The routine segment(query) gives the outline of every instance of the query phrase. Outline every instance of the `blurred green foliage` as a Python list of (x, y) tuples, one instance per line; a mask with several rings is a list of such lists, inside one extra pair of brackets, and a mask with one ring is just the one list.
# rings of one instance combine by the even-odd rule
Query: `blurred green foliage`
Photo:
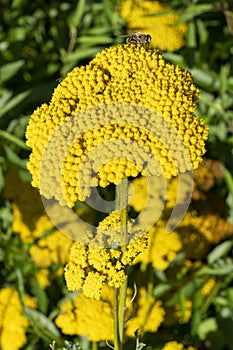
[[(48, 101), (60, 78), (76, 65), (84, 64), (94, 57), (101, 49), (122, 42), (118, 35), (126, 34), (126, 24), (119, 14), (120, 1), (108, 0), (51, 1), (39, 0), (2, 0), (0, 4), (0, 164), (0, 189), (4, 188), (5, 173), (13, 166), (18, 169), (26, 181), (30, 178), (26, 168), (29, 151), (24, 142), (25, 127), (33, 110), (42, 103)], [(225, 197), (228, 207), (227, 218), (233, 224), (233, 3), (229, 0), (216, 1), (208, 0), (193, 1), (189, 0), (160, 1), (173, 6), (181, 15), (180, 21), (187, 21), (188, 29), (185, 46), (177, 53), (164, 52), (165, 58), (169, 61), (190, 70), (201, 90), (197, 113), (209, 124), (209, 139), (207, 145), (207, 157), (221, 161), (224, 167), (224, 179), (218, 182), (212, 191)], [(172, 297), (167, 298), (167, 306), (177, 303), (184, 306), (184, 299), (193, 298), (193, 315), (189, 325), (177, 325), (176, 330), (163, 327), (160, 333), (151, 336), (149, 343), (160, 345), (161, 338), (173, 332), (180, 340), (184, 335), (198, 344), (201, 349), (211, 349), (216, 350), (233, 349), (233, 259), (232, 255), (233, 239), (228, 239), (215, 247), (209, 254), (206, 260), (206, 269), (192, 273), (187, 281), (186, 274), (190, 272), (182, 269), (170, 279), (165, 274), (154, 270), (157, 280), (157, 284), (153, 292), (155, 297), (161, 297), (173, 291)], [(10, 285), (18, 289), (22, 298), (27, 291), (38, 299), (38, 310), (29, 310), (25, 306), (24, 311), (31, 324), (26, 349), (47, 349), (53, 340), (64, 349), (79, 349), (79, 345), (68, 342), (64, 343), (61, 334), (52, 322), (58, 313), (58, 305), (68, 294), (62, 277), (57, 278), (47, 290), (41, 288), (35, 276), (37, 269), (28, 252), (30, 247), (21, 241), (12, 231), (13, 216), (10, 202), (0, 199), (0, 218), (1, 225), (0, 252), (0, 278), (1, 288)], [(204, 303), (199, 292), (207, 276), (215, 276), (217, 280), (215, 288)], [(84, 350), (90, 346), (87, 340), (77, 338), (72, 341), (81, 343)], [(174, 264), (178, 266), (183, 257), (178, 255)], [(55, 342), (50, 348), (56, 349)]]

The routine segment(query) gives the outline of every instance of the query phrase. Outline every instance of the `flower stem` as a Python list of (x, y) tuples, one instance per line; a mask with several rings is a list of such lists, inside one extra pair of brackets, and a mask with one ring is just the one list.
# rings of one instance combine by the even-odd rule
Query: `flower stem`
[[(124, 318), (126, 301), (127, 289), (127, 284), (128, 280), (127, 275), (127, 270), (126, 273), (126, 277), (121, 287), (115, 289), (114, 297), (115, 299), (114, 322), (114, 346), (115, 350), (123, 350), (124, 325)], [(121, 210), (120, 214), (121, 236), (121, 245), (122, 255), (126, 250), (128, 234), (128, 229), (127, 225), (128, 217), (128, 183), (127, 179), (123, 179), (121, 183), (118, 188), (117, 206)]]
[(94, 341), (92, 343), (92, 350), (98, 350), (98, 343)]
[(114, 350), (119, 350), (123, 348), (120, 346), (119, 329), (118, 330), (119, 323), (118, 316), (119, 304), (118, 299), (119, 301), (119, 288), (115, 288), (114, 291)]

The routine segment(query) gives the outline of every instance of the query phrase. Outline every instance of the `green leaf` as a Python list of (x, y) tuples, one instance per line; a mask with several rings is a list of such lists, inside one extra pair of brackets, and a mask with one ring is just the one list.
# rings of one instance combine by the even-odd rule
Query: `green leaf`
[[(187, 299), (190, 298), (190, 294), (191, 295), (199, 288), (203, 285), (203, 278), (196, 278), (187, 283), (184, 286), (180, 286), (180, 289), (182, 289), (183, 296)], [(179, 303), (180, 301), (180, 293), (179, 291), (175, 293), (166, 303), (167, 306), (172, 306)]]
[(72, 62), (75, 64), (77, 61), (88, 58), (89, 57), (94, 57), (97, 52), (99, 52), (99, 48), (97, 47), (93, 47), (95, 48), (86, 48), (85, 50), (80, 48), (76, 50), (69, 54), (67, 54), (67, 52), (63, 50), (61, 52), (62, 60), (64, 64)]
[(0, 84), (2, 84), (7, 81), (15, 75), (20, 69), (24, 64), (24, 60), (19, 60), (14, 62), (8, 63), (0, 67)]
[(10, 146), (5, 145), (3, 147), (5, 151), (6, 155), (6, 159), (12, 164), (15, 165), (21, 169), (26, 169), (26, 165), (28, 160), (22, 159), (9, 147)]
[(220, 95), (222, 95), (227, 91), (228, 87), (228, 79), (230, 74), (231, 76), (231, 68), (229, 64), (228, 63), (220, 67), (220, 84), (221, 88)]
[(165, 59), (170, 61), (172, 63), (178, 65), (184, 66), (185, 62), (184, 57), (182, 57), (182, 56), (172, 52), (165, 52), (163, 53), (165, 58)]
[(186, 22), (191, 20), (195, 17), (198, 16), (203, 13), (211, 11), (213, 9), (213, 5), (211, 4), (202, 4), (198, 5), (192, 5), (188, 6), (186, 10), (184, 11), (179, 20), (183, 22)]
[(85, 44), (85, 46), (91, 46), (103, 44), (109, 44), (113, 42), (113, 39), (111, 37), (104, 35), (102, 35), (97, 36), (83, 36), (79, 37), (77, 41), (82, 44)]
[(208, 40), (209, 34), (208, 30), (207, 30), (205, 25), (203, 21), (199, 19), (198, 18), (196, 22), (197, 26), (197, 29), (199, 37), (200, 44), (202, 45), (206, 44), (207, 40)]
[(24, 304), (24, 299), (25, 291), (23, 277), (22, 272), (21, 270), (17, 268), (15, 272), (16, 272), (17, 279), (18, 283), (18, 288), (20, 299), (22, 304)]
[(201, 69), (197, 68), (191, 68), (190, 71), (197, 82), (202, 85), (206, 87), (207, 89), (216, 90), (218, 91), (220, 87), (220, 83), (219, 79), (212, 74)]
[(60, 338), (60, 333), (56, 326), (55, 325), (50, 319), (40, 312), (36, 310), (28, 308), (29, 307), (25, 307), (23, 308), (25, 316), (28, 318), (38, 336), (48, 341), (57, 340)]
[(227, 265), (220, 268), (216, 267), (217, 268), (210, 268), (202, 269), (196, 274), (199, 276), (205, 275), (214, 276), (221, 276), (228, 275), (233, 273), (233, 265), (229, 266), (228, 267)]
[(77, 3), (77, 5), (74, 11), (68, 16), (67, 21), (68, 25), (71, 29), (73, 27), (77, 27), (81, 24), (80, 23), (85, 11), (86, 0), (79, 0)]
[(229, 192), (233, 193), (233, 176), (231, 172), (225, 167), (224, 168), (224, 176)]
[(0, 168), (0, 192), (1, 192), (5, 184), (4, 176), (3, 171), (1, 165)]
[(231, 223), (233, 226), (233, 193), (231, 192), (227, 195), (226, 202), (229, 207), (228, 219), (229, 223)]
[(227, 288), (226, 292), (228, 303), (228, 304), (231, 308), (233, 311), (233, 287), (228, 287), (230, 288)]
[[(1, 101), (0, 99), (0, 117), (1, 117), (9, 111), (15, 107), (23, 101), (30, 93), (30, 91), (25, 91), (21, 93), (13, 97), (12, 98), (10, 93), (10, 96), (8, 93), (8, 100), (3, 104), (4, 101), (3, 100)], [(4, 95), (5, 97), (7, 96), (5, 95)]]
[(49, 302), (48, 297), (44, 289), (42, 288), (41, 287), (37, 279), (35, 278), (33, 278), (33, 295), (35, 295), (38, 301), (38, 306), (40, 311), (44, 313), (44, 314), (47, 313), (47, 310)]
[(233, 242), (231, 241), (225, 241), (217, 246), (208, 254), (207, 259), (208, 264), (211, 265), (216, 261), (223, 257), (227, 255), (232, 248), (233, 246)]
[(200, 340), (204, 340), (206, 339), (208, 334), (212, 332), (213, 333), (217, 331), (218, 327), (216, 319), (213, 317), (203, 320), (198, 326), (197, 333), (199, 336)]
[(193, 22), (191, 22), (188, 27), (187, 40), (187, 46), (191, 48), (195, 48), (197, 47), (196, 34), (196, 30), (195, 23)]
[(192, 301), (192, 309), (191, 328), (191, 332), (192, 336), (196, 335), (197, 333), (197, 327), (199, 326), (201, 319), (202, 301), (201, 292), (201, 288), (199, 288), (194, 294)]
[(171, 290), (172, 286), (169, 284), (163, 283), (161, 283), (157, 285), (153, 290), (153, 295), (156, 299), (157, 298), (161, 296), (168, 291)]
[(25, 142), (19, 139), (15, 136), (11, 134), (6, 131), (0, 130), (0, 138), (1, 138), (11, 143), (13, 143), (21, 148), (25, 150), (29, 150), (31, 149), (27, 146), (26, 146)]

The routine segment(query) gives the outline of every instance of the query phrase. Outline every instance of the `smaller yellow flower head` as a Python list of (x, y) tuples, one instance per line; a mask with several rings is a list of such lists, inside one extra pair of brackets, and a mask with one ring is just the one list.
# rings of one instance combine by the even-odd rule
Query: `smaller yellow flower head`
[(184, 36), (186, 33), (187, 27), (185, 23), (178, 24), (179, 16), (170, 6), (161, 4), (157, 1), (124, 0), (121, 2), (121, 15), (127, 23), (128, 31), (133, 32), (141, 32), (150, 34), (152, 38), (151, 44), (159, 49), (171, 51), (175, 51), (184, 46)]
[(145, 288), (139, 288), (138, 295), (136, 301), (133, 302), (137, 305), (135, 314), (126, 324), (126, 328), (125, 332), (126, 336), (131, 337), (135, 337), (135, 333), (139, 328), (141, 333), (148, 332), (156, 332), (162, 323), (165, 315), (165, 311), (160, 300), (156, 300), (152, 297), (147, 294)]
[(81, 293), (74, 297), (73, 303), (70, 299), (62, 305), (59, 316), (55, 320), (56, 325), (61, 328), (64, 334), (87, 336), (90, 341), (107, 341), (105, 340), (113, 341), (114, 337), (114, 326), (113, 322), (114, 318), (113, 311), (114, 289), (104, 286), (102, 292), (101, 300), (96, 300), (88, 298), (83, 294)]
[[(12, 171), (6, 175), (6, 184), (4, 194), (5, 198), (11, 200), (14, 218), (13, 225), (13, 229), (14, 233), (18, 234), (23, 242), (29, 242), (31, 243), (37, 240), (35, 244), (31, 245), (30, 250), (30, 254), (34, 262), (41, 267), (47, 267), (54, 263), (59, 263), (64, 264), (67, 262), (68, 256), (72, 241), (57, 230), (55, 230), (53, 224), (45, 213), (44, 210), (40, 195), (36, 189), (32, 188), (31, 184), (27, 182), (23, 182), (16, 171)], [(51, 231), (49, 234), (45, 235), (46, 231)], [(46, 237), (40, 237), (44, 235)]]
[[(129, 243), (121, 250), (120, 219), (120, 212), (117, 211), (112, 213), (101, 222), (100, 222), (95, 240), (98, 244), (86, 246), (76, 242), (72, 245), (69, 261), (65, 269), (65, 277), (68, 289), (72, 291), (83, 289), (82, 290), (85, 296), (99, 300), (101, 296), (103, 285), (107, 284), (108, 286), (117, 288), (122, 285), (126, 278), (126, 266), (132, 264), (136, 256), (146, 249), (147, 245), (148, 235), (139, 232), (138, 236), (133, 236)], [(128, 228), (130, 233), (132, 223), (128, 222)], [(111, 232), (113, 228), (119, 228), (112, 235)], [(99, 247), (106, 246), (106, 244), (112, 248), (97, 248)], [(108, 234), (106, 234), (106, 228), (108, 228)]]
[(134, 263), (142, 262), (146, 264), (151, 263), (153, 267), (159, 270), (165, 270), (170, 264), (170, 262), (174, 260), (177, 252), (181, 250), (182, 246), (181, 240), (176, 232), (168, 233), (166, 231), (166, 222), (159, 220), (153, 228), (149, 231), (149, 235), (148, 248), (141, 253), (135, 260)]
[(191, 346), (188, 346), (186, 349), (183, 344), (176, 342), (178, 341), (170, 341), (169, 343), (168, 341), (162, 349), (163, 350), (186, 350), (184, 349), (189, 350), (195, 350), (197, 349)]
[[(1, 350), (17, 350), (22, 348), (26, 341), (26, 329), (29, 324), (27, 319), (23, 316), (23, 312), (18, 293), (17, 291), (11, 288), (4, 288), (0, 290), (0, 327), (1, 331), (0, 336), (0, 346)], [(27, 296), (25, 298), (25, 304), (26, 306), (34, 308), (35, 304), (34, 300), (31, 297)]]

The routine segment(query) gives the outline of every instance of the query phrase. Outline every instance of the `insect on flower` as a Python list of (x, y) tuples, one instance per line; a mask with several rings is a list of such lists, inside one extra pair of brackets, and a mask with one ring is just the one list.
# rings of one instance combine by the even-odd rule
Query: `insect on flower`
[(127, 37), (126, 39), (126, 43), (131, 43), (142, 44), (146, 44), (146, 45), (150, 44), (152, 38), (151, 37), (149, 34), (144, 34), (139, 32), (135, 32), (128, 35), (124, 36), (121, 37)]

